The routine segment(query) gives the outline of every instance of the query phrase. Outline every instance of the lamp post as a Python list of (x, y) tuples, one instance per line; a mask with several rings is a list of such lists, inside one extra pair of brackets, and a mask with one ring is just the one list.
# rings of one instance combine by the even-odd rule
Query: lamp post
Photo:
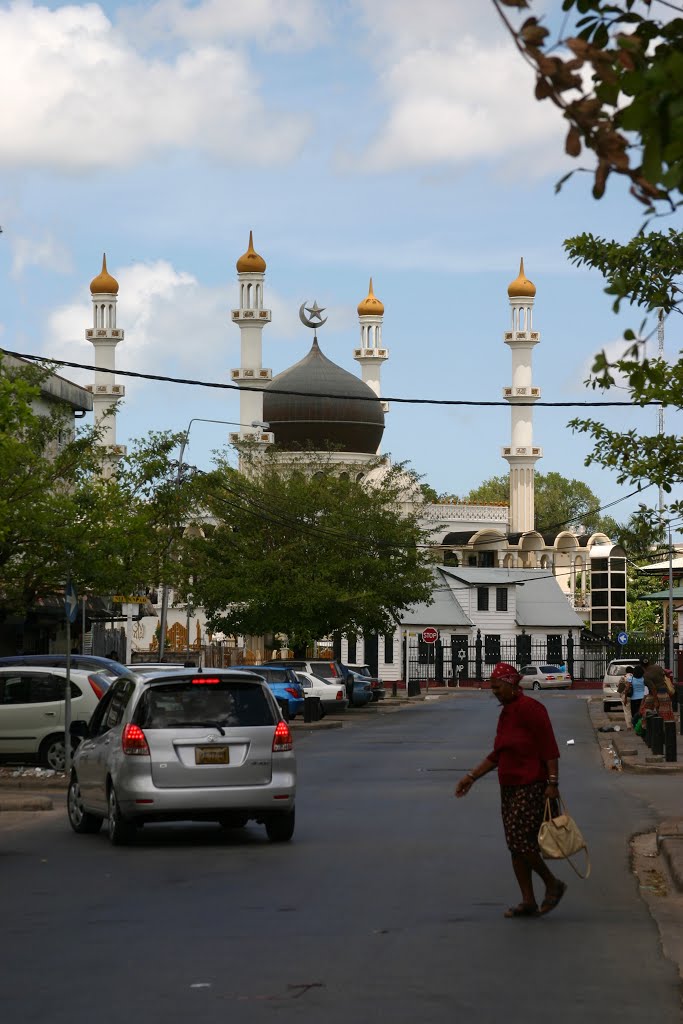
[[(179, 452), (176, 480), (176, 489), (180, 486), (182, 479), (184, 454), (189, 442), (189, 435), (192, 424), (196, 422), (212, 423), (228, 425), (246, 426), (234, 421), (226, 421), (218, 419), (195, 417), (190, 420), (186, 429), (183, 434)], [(162, 597), (160, 617), (159, 660), (163, 661), (165, 650), (167, 615), (168, 617), (168, 583), (162, 582)], [(270, 427), (268, 422), (254, 420), (250, 423), (250, 427), (260, 430), (266, 430)], [(168, 542), (167, 555), (172, 542)]]

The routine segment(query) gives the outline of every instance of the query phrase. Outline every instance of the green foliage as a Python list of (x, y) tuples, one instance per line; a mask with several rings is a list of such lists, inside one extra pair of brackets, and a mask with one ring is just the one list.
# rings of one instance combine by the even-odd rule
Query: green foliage
[(385, 632), (394, 628), (402, 610), (412, 603), (431, 600), (430, 557), (421, 546), (427, 539), (418, 522), (421, 503), (418, 480), (402, 466), (378, 465), (363, 482), (341, 477), (330, 459), (311, 466), (311, 455), (300, 463), (284, 467), (276, 458), (265, 458), (258, 469), (254, 463), (240, 474), (225, 463), (202, 478), (203, 502), (210, 524), (198, 535), (184, 537), (180, 560), (186, 568), (184, 591), (205, 608), (211, 628), (232, 634), (259, 635), (269, 632), (287, 634), (291, 646), (305, 644), (335, 632)]
[[(591, 532), (611, 529), (614, 524), (613, 520), (603, 520), (594, 510), (600, 507), (601, 502), (584, 482), (567, 478), (556, 472), (542, 473), (536, 472), (534, 480), (536, 530), (543, 532), (571, 528), (583, 525)], [(500, 504), (509, 502), (509, 475), (491, 477), (466, 495), (465, 501), (486, 504)]]
[(132, 454), (121, 462), (117, 479), (102, 479), (100, 434), (94, 428), (74, 430), (71, 408), (55, 401), (39, 412), (35, 406), (41, 394), (40, 383), (50, 375), (49, 367), (15, 366), (0, 360), (0, 522), (0, 606), (2, 614), (27, 612), (37, 596), (61, 591), (69, 573), (79, 592), (90, 591), (103, 596), (120, 592), (135, 592), (142, 584), (157, 580), (169, 530), (176, 529), (185, 511), (181, 499), (184, 490), (169, 486), (175, 473), (167, 457), (178, 441), (171, 435), (155, 435), (133, 449)]
[(528, 17), (520, 26), (513, 26), (504, 11), (505, 7), (534, 9), (533, 0), (493, 0), (520, 52), (536, 71), (536, 98), (540, 101), (548, 99), (561, 111), (568, 124), (565, 148), (568, 155), (578, 159), (586, 149), (595, 157), (593, 196), (597, 199), (603, 197), (609, 176), (615, 174), (629, 178), (631, 194), (652, 211), (659, 200), (665, 201), (672, 210), (679, 202), (683, 184), (683, 18), (669, 18), (671, 9), (681, 10), (666, 2), (655, 12), (649, 0), (564, 0), (560, 8), (566, 13), (560, 45), (535, 16)]

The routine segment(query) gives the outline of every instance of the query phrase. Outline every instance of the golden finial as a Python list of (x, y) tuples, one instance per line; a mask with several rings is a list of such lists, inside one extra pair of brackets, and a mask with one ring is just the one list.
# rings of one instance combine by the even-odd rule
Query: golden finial
[(236, 267), (238, 273), (264, 273), (266, 269), (266, 261), (254, 250), (253, 241), (253, 232), (250, 230), (248, 250), (237, 260)]
[(377, 316), (383, 316), (384, 312), (384, 305), (374, 294), (372, 276), (369, 282), (369, 291), (367, 297), (357, 306), (358, 316), (366, 316), (370, 315)]
[(536, 286), (527, 278), (525, 274), (523, 256), (520, 260), (520, 268), (518, 277), (508, 285), (508, 293), (509, 297), (534, 297), (536, 293)]
[(90, 288), (91, 294), (117, 294), (119, 289), (119, 285), (115, 278), (108, 272), (106, 261), (106, 253), (103, 254), (102, 268), (101, 273), (91, 280)]

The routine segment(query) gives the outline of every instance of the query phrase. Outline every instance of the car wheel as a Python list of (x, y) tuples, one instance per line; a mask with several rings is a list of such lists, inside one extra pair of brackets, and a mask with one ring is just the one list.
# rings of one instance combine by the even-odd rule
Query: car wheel
[(99, 832), (103, 818), (85, 811), (77, 777), (73, 775), (70, 782), (67, 797), (67, 806), (69, 822), (73, 830), (79, 834), (95, 834)]
[[(41, 745), (39, 752), (39, 758), (42, 765), (55, 771), (65, 771), (65, 743), (63, 734), (56, 734), (45, 739)], [(75, 745), (72, 742), (72, 754), (75, 749)]]
[(534, 681), (532, 687), (533, 690), (540, 690), (541, 686), (539, 681)]
[(131, 841), (135, 832), (135, 828), (132, 823), (127, 820), (122, 816), (115, 789), (112, 783), (110, 786), (108, 800), (108, 835), (112, 845), (125, 845)]
[(248, 815), (236, 813), (231, 815), (223, 815), (219, 820), (220, 826), (225, 829), (233, 829), (244, 828), (247, 824), (249, 819)]
[(268, 838), (272, 842), (286, 842), (291, 840), (294, 832), (295, 822), (295, 812), (292, 808), (292, 811), (274, 814), (265, 821), (265, 826)]

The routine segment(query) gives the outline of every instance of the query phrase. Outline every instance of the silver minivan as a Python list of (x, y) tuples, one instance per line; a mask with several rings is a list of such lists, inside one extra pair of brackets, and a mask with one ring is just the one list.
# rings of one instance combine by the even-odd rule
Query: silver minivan
[(293, 837), (295, 818), (296, 764), (291, 733), (268, 686), (254, 672), (190, 668), (172, 669), (118, 679), (101, 701), (88, 727), (75, 727), (81, 741), (74, 758), (67, 799), (69, 822), (76, 833), (97, 833), (106, 817), (110, 841), (117, 846), (132, 840), (138, 827), (152, 821), (216, 821), (226, 828), (244, 827), (250, 819), (264, 824), (270, 841), (288, 841)]

